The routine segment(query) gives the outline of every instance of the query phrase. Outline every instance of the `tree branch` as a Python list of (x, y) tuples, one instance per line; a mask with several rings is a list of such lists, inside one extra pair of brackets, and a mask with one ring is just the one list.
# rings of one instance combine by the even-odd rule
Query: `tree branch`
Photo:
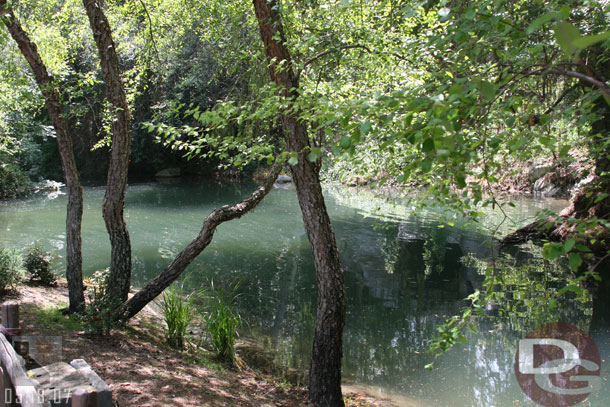
[(271, 190), (276, 179), (282, 168), (282, 163), (276, 162), (271, 168), (270, 172), (263, 185), (259, 187), (249, 196), (237, 204), (216, 209), (205, 218), (203, 225), (197, 237), (190, 242), (174, 259), (167, 267), (142, 289), (126, 302), (122, 317), (127, 320), (135, 315), (151, 301), (160, 294), (179, 277), (189, 264), (209, 245), (218, 226), (223, 223), (243, 216), (256, 207)]
[(369, 53), (373, 52), (367, 47), (363, 45), (355, 44), (357, 45), (348, 45), (335, 48), (322, 52), (311, 58), (304, 63), (304, 68), (319, 59), (325, 56), (341, 51), (348, 49), (363, 49)]
[(572, 71), (568, 71), (563, 69), (557, 68), (551, 68), (548, 72), (552, 74), (569, 77), (575, 78), (589, 83), (595, 87), (599, 89), (606, 98), (610, 98), (610, 87), (603, 82), (597, 79), (585, 74), (578, 72)]

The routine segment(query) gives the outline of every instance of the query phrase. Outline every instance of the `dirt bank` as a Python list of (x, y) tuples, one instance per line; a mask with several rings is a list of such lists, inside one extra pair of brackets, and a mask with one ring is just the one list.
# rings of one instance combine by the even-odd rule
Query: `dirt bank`
[[(109, 385), (118, 406), (158, 407), (165, 406), (255, 406), (259, 407), (308, 406), (306, 389), (289, 385), (281, 378), (270, 376), (246, 367), (237, 370), (221, 366), (208, 356), (191, 352), (178, 352), (166, 346), (157, 312), (147, 308), (133, 319), (125, 330), (114, 332), (111, 338), (90, 338), (85, 336), (80, 323), (60, 314), (58, 310), (66, 306), (68, 300), (66, 280), (60, 280), (58, 286), (53, 288), (25, 285), (18, 286), (18, 292), (4, 298), (14, 300), (20, 303), (22, 335), (61, 335), (63, 340), (63, 350), (61, 358), (66, 362), (82, 357)], [(391, 403), (356, 392), (347, 393), (346, 401), (348, 406), (394, 407)]]

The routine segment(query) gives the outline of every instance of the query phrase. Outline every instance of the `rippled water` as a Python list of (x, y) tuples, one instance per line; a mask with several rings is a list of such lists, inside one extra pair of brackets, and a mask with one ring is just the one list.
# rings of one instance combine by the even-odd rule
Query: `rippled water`
[[(380, 394), (403, 406), (514, 406), (536, 405), (522, 393), (513, 373), (513, 360), (518, 340), (540, 323), (558, 319), (589, 329), (593, 311), (590, 299), (567, 295), (554, 310), (548, 307), (546, 294), (561, 287), (566, 278), (561, 271), (543, 262), (534, 250), (511, 248), (500, 250), (489, 234), (502, 221), (499, 214), (489, 211), (479, 224), (468, 224), (459, 216), (454, 219), (449, 212), (431, 209), (413, 211), (406, 199), (387, 201), (370, 192), (329, 186), (325, 193), (346, 274), (348, 308), (344, 339), (344, 374), (346, 387)], [(293, 189), (275, 189), (252, 214), (220, 226), (211, 245), (187, 270), (182, 281), (188, 290), (208, 286), (213, 279), (215, 285), (229, 287), (239, 282), (239, 304), (251, 327), (242, 334), (252, 337), (275, 351), (278, 364), (301, 371), (306, 369), (313, 331), (316, 290), (312, 258)], [(237, 201), (252, 192), (253, 184), (195, 180), (131, 185), (127, 194), (126, 215), (133, 247), (134, 285), (141, 286), (166, 266), (174, 255), (197, 234), (205, 216), (214, 208)], [(40, 197), (0, 204), (0, 246), (23, 247), (35, 242), (48, 250), (63, 251), (66, 195), (51, 199)], [(478, 333), (468, 333), (468, 341), (436, 360), (433, 372), (423, 369), (433, 359), (425, 351), (439, 324), (465, 306), (463, 298), (482, 286), (484, 268), (493, 252), (507, 281), (499, 304), (489, 304), (490, 317), (477, 322)], [(83, 236), (85, 274), (108, 266), (109, 244), (101, 216), (102, 188), (86, 188)], [(560, 210), (566, 201), (518, 199), (510, 213), (519, 224), (542, 208)], [(602, 364), (603, 387), (582, 405), (610, 406), (607, 364)], [(606, 326), (590, 331), (605, 362), (610, 356), (610, 335)], [(501, 226), (505, 232), (517, 225), (506, 220)]]

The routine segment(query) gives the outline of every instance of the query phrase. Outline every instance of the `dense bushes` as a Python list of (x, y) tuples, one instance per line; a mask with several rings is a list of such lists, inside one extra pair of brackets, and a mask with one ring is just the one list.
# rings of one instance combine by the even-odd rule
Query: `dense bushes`
[(85, 333), (91, 336), (110, 336), (111, 330), (120, 326), (120, 322), (117, 317), (121, 310), (123, 304), (120, 299), (108, 297), (106, 294), (108, 283), (109, 269), (108, 268), (95, 272), (87, 281), (87, 295), (89, 301), (81, 315), (83, 321), (85, 325)]
[(0, 164), (0, 199), (11, 199), (24, 197), (30, 194), (33, 190), (31, 182), (24, 172), (16, 165), (12, 164)]
[(16, 284), (21, 281), (23, 277), (22, 258), (16, 250), (12, 250), (0, 248), (0, 294), (10, 290), (14, 290)]
[(53, 256), (49, 253), (42, 250), (40, 246), (36, 245), (29, 250), (24, 261), (24, 266), (30, 277), (30, 280), (35, 281), (39, 281), (41, 284), (49, 286), (54, 284), (57, 278), (57, 277), (51, 268)]

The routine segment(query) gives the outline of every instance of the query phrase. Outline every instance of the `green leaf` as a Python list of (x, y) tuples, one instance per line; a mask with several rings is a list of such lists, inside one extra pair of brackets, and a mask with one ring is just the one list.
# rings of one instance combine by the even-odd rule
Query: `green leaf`
[(455, 175), (455, 180), (458, 187), (461, 188), (461, 189), (466, 187), (466, 183), (464, 175), (459, 173)]
[(480, 92), (484, 99), (490, 101), (494, 99), (496, 95), (496, 91), (495, 86), (491, 83), (487, 81), (482, 80), (479, 84), (478, 88)]
[(322, 154), (321, 150), (317, 148), (313, 148), (307, 156), (307, 158), (310, 162), (314, 162), (318, 160), (321, 156)]
[(565, 54), (570, 57), (580, 49), (575, 45), (575, 41), (581, 38), (579, 30), (573, 25), (567, 22), (561, 21), (556, 24), (554, 30), (555, 39)]
[(554, 11), (556, 12), (551, 12), (543, 15), (534, 20), (526, 29), (526, 34), (529, 35), (531, 34), (539, 27), (554, 19), (560, 19), (563, 17), (561, 12)]
[(562, 158), (566, 157), (568, 154), (571, 148), (571, 146), (570, 145), (566, 145), (562, 147), (559, 153), (559, 157)]
[(298, 164), (298, 157), (294, 156), (291, 156), (288, 161), (289, 164), (294, 166)]
[(563, 247), (563, 245), (556, 243), (546, 243), (543, 247), (542, 254), (544, 258), (548, 260), (552, 260), (558, 258), (562, 255), (564, 254)]
[(476, 14), (476, 10), (472, 8), (466, 11), (465, 16), (467, 19), (472, 20), (475, 18)]
[(420, 169), (421, 167), (424, 172), (429, 172), (432, 168), (432, 160), (431, 160), (427, 158), (420, 162)]
[(432, 151), (435, 148), (434, 141), (432, 138), (427, 138), (424, 142), (422, 146), (422, 151), (425, 153)]
[(449, 89), (449, 93), (452, 95), (460, 94), (464, 93), (464, 89), (462, 85), (458, 84), (453, 84)]
[(573, 41), (573, 45), (579, 49), (584, 49), (599, 42), (606, 41), (604, 40), (610, 39), (610, 30), (603, 33), (581, 37)]
[(577, 253), (571, 253), (569, 257), (569, 264), (570, 268), (574, 271), (577, 271), (582, 264), (582, 260), (581, 256)]
[(595, 198), (594, 203), (596, 204), (608, 197), (610, 195), (607, 193), (601, 193)]
[(360, 131), (362, 135), (366, 135), (370, 132), (372, 125), (372, 123), (368, 122), (362, 122), (360, 125)]
[(563, 246), (563, 252), (566, 253), (570, 252), (576, 243), (575, 239), (570, 239), (566, 240)]
[(342, 148), (346, 149), (350, 147), (351, 143), (351, 137), (349, 136), (343, 136), (340, 140), (340, 144)]

